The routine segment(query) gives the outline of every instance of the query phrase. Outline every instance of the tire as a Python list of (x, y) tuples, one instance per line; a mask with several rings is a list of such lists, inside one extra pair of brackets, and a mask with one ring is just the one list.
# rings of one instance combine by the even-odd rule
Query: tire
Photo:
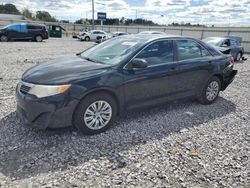
[(8, 41), (8, 37), (6, 35), (2, 35), (0, 38), (0, 41), (3, 42), (7, 42)]
[[(110, 95), (104, 92), (96, 92), (98, 93), (91, 94), (82, 99), (78, 106), (76, 108), (73, 117), (73, 125), (80, 131), (84, 134), (91, 135), (100, 133), (106, 131), (113, 123), (116, 117), (117, 113), (117, 105), (113, 97)], [(98, 110), (98, 105), (99, 105), (99, 107), (104, 110)], [(95, 106), (96, 109), (92, 108)]]
[(42, 42), (43, 40), (42, 36), (41, 35), (37, 35), (36, 37), (35, 35), (35, 41), (38, 42)]
[(240, 52), (239, 51), (236, 55), (235, 61), (240, 61), (242, 57), (242, 53)]
[(208, 80), (208, 81), (198, 95), (198, 97), (197, 97), (200, 103), (203, 104), (208, 105), (206, 104), (211, 104), (217, 99), (221, 89), (221, 82), (219, 78), (215, 76)]
[(90, 41), (90, 37), (86, 36), (88, 37), (85, 37), (85, 41)]

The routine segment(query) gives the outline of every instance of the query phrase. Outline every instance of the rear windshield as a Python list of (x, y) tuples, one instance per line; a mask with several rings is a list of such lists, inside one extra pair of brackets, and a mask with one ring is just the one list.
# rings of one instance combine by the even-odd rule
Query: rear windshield
[(218, 46), (220, 45), (221, 39), (222, 38), (206, 38), (202, 40), (204, 41), (202, 42), (204, 42), (211, 45)]

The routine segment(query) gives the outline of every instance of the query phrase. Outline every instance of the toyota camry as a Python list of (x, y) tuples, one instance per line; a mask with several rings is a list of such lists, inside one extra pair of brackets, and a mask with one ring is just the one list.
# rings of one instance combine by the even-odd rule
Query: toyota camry
[(17, 115), (24, 123), (33, 127), (41, 129), (74, 126), (86, 134), (94, 134), (104, 132), (114, 121), (116, 116), (123, 114), (124, 111), (163, 103), (169, 101), (189, 97), (194, 97), (203, 104), (211, 104), (216, 100), (220, 92), (225, 90), (232, 81), (238, 71), (233, 69), (234, 61), (230, 55), (225, 55), (201, 41), (193, 38), (186, 37), (154, 34), (155, 35), (132, 35), (114, 38), (86, 50), (74, 56), (66, 56), (34, 67), (26, 71), (22, 77), (16, 88), (17, 108)]

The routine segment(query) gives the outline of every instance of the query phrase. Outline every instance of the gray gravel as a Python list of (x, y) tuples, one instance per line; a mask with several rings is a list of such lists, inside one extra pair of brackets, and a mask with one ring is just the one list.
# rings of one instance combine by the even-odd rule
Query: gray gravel
[(72, 129), (67, 129), (39, 131), (24, 126), (16, 119), (15, 108), (16, 104), (14, 96), (15, 88), (19, 78), (26, 69), (35, 65), (57, 57), (76, 53), (94, 44), (66, 39), (50, 39), (43, 43), (27, 42), (20, 42), (0, 43), (0, 174), (0, 187), (112, 187), (238, 187), (250, 187), (250, 69), (250, 62), (237, 63), (236, 68), (240, 71), (234, 81), (215, 103), (206, 107), (194, 101), (185, 101), (173, 102), (156, 108), (130, 113), (118, 119), (114, 126), (104, 133), (92, 136), (85, 136)]

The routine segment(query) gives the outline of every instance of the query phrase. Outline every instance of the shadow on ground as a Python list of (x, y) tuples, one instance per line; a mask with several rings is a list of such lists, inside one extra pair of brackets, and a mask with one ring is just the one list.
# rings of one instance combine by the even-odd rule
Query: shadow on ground
[(191, 128), (224, 116), (235, 111), (235, 104), (225, 99), (220, 97), (214, 104), (205, 106), (194, 102), (186, 101), (170, 103), (162, 106), (135, 112), (131, 112), (124, 116), (119, 118), (113, 127), (106, 132), (98, 135), (90, 136), (86, 136), (78, 133), (72, 129), (68, 129), (39, 131), (21, 125), (17, 119), (15, 112), (11, 113), (0, 120), (0, 130), (3, 136), (0, 145), (0, 172), (11, 178), (17, 179), (21, 179), (34, 176), (41, 173), (51, 172), (66, 169), (70, 166), (76, 166), (91, 159), (97, 159), (101, 157), (106, 157), (119, 168), (126, 166), (124, 160), (119, 158), (119, 152), (133, 148), (135, 145), (144, 144), (150, 141), (158, 140), (168, 136), (171, 133), (176, 133), (185, 128)]

